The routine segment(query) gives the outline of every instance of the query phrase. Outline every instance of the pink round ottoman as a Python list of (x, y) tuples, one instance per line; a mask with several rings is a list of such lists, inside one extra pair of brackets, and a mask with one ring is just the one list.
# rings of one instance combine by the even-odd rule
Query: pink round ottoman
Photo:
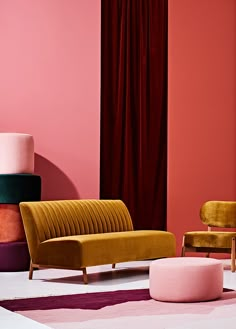
[(214, 300), (222, 296), (223, 288), (223, 264), (218, 260), (209, 258), (191, 257), (178, 257), (174, 258), (166, 258), (153, 261), (150, 265), (150, 279), (149, 284), (150, 294), (153, 299), (161, 301), (174, 302), (194, 302)]
[(30, 173), (30, 174), (34, 172), (34, 143), (33, 136), (28, 134), (18, 133), (0, 133), (0, 174), (17, 174)]

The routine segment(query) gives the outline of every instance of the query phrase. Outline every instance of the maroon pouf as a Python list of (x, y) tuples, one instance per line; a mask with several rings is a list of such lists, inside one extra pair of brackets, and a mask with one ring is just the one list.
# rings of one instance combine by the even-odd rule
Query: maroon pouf
[(25, 271), (29, 270), (30, 258), (27, 243), (28, 242), (24, 241), (22, 242), (18, 242), (0, 243), (0, 272)]

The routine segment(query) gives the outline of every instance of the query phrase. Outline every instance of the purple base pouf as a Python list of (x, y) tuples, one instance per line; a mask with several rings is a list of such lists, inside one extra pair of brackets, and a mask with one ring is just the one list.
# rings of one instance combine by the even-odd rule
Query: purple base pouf
[(21, 271), (25, 271), (29, 270), (30, 260), (29, 252), (28, 249), (27, 242), (23, 241), (24, 242), (18, 242), (0, 243), (0, 272), (10, 272)]

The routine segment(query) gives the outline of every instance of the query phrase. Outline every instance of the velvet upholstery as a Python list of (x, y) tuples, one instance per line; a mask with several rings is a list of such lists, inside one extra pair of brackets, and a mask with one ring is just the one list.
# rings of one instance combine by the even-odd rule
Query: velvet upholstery
[(22, 201), (37, 201), (41, 199), (41, 177), (37, 175), (31, 174), (0, 174), (0, 204), (18, 204)]
[(0, 243), (3, 242), (24, 241), (25, 241), (25, 234), (23, 225), (19, 208), (19, 206), (14, 204), (0, 204)]
[(200, 213), (200, 217), (203, 223), (211, 227), (232, 228), (236, 228), (236, 202), (226, 201), (209, 201), (204, 204), (201, 208)]
[(173, 242), (172, 235), (165, 232), (157, 231), (150, 231), (134, 231), (116, 232), (101, 234), (90, 234), (79, 236), (73, 236), (50, 239), (40, 244), (35, 262), (38, 263), (42, 263), (47, 265), (54, 264), (58, 266), (62, 265), (66, 267), (77, 268), (98, 265), (117, 263), (132, 260), (138, 260), (171, 256), (174, 255), (173, 250), (174, 246)]
[[(193, 252), (202, 252), (213, 253), (230, 253), (232, 256), (235, 252), (235, 249), (232, 254), (232, 244), (235, 240), (236, 232), (227, 230), (225, 229), (229, 228), (231, 229), (236, 228), (236, 202), (228, 201), (206, 201), (202, 206), (200, 210), (200, 218), (203, 223), (208, 226), (208, 231), (199, 231), (185, 232), (183, 237), (182, 256), (184, 256), (186, 252), (190, 251)], [(233, 271), (235, 262), (234, 257), (233, 255), (231, 266)], [(222, 231), (219, 231), (219, 228), (222, 228)], [(214, 230), (214, 226), (218, 230)]]
[(230, 232), (208, 231), (196, 231), (194, 232), (189, 232), (185, 233), (185, 246), (190, 247), (194, 246), (196, 248), (226, 248), (230, 249), (231, 247), (231, 240), (236, 234), (235, 232)]
[(17, 242), (0, 243), (0, 271), (2, 272), (6, 272), (25, 271), (29, 268), (30, 262), (30, 258), (27, 243), (26, 241), (15, 241)]
[(32, 263), (37, 267), (54, 267), (76, 269), (81, 269), (90, 266), (129, 261), (175, 256), (175, 238), (173, 234), (169, 232), (151, 230), (141, 231), (135, 231), (132, 222), (128, 209), (121, 200), (61, 200), (56, 201), (24, 202), (20, 203), (20, 208)]
[[(223, 287), (223, 265), (221, 261), (214, 259), (199, 257), (187, 257), (183, 258), (179, 257), (163, 259), (151, 261), (149, 275), (149, 285), (150, 295), (153, 299), (165, 302), (181, 303), (207, 301), (216, 299), (222, 297)], [(192, 328), (191, 324), (190, 326), (184, 328)]]
[(32, 174), (34, 171), (34, 140), (32, 135), (20, 133), (0, 133), (0, 160), (1, 158), (0, 165), (0, 174), (18, 174), (27, 173)]

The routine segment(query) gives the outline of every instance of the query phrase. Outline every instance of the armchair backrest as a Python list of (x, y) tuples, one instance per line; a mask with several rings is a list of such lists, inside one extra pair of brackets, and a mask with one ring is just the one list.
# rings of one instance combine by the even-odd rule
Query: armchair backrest
[(236, 202), (232, 201), (206, 201), (202, 206), (200, 212), (200, 217), (202, 222), (210, 227), (234, 228), (236, 228)]

